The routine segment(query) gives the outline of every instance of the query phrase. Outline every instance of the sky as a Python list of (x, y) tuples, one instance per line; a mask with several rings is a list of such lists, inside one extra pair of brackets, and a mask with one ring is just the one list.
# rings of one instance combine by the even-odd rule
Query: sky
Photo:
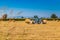
[(50, 17), (52, 13), (55, 13), (59, 18), (60, 16), (60, 0), (0, 0), (0, 18), (3, 14), (7, 13), (8, 15), (8, 17), (17, 17), (21, 16), (28, 17), (34, 17), (32, 16), (36, 15), (40, 17)]

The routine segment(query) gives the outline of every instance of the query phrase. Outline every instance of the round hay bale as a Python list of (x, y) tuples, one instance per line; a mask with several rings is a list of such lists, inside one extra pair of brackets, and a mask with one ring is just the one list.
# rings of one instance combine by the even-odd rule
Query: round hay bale
[(29, 24), (31, 21), (30, 19), (25, 19), (25, 22)]
[(47, 20), (43, 20), (43, 24), (46, 24), (47, 22)]
[(36, 21), (32, 20), (32, 24), (35, 24), (35, 22)]
[(29, 22), (32, 24), (32, 21)]

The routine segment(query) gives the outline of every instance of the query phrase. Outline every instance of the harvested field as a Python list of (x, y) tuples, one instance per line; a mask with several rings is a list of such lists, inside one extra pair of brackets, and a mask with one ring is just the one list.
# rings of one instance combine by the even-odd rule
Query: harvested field
[(60, 40), (60, 22), (54, 21), (48, 21), (47, 24), (28, 24), (23, 21), (18, 21), (14, 22), (10, 21), (12, 22), (6, 21), (0, 21), (0, 40)]

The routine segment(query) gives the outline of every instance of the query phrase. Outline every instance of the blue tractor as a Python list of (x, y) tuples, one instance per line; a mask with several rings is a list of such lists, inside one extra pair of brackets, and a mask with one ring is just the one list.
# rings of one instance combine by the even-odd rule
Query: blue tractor
[(32, 24), (38, 24), (42, 23), (42, 19), (40, 18), (34, 18), (32, 22)]

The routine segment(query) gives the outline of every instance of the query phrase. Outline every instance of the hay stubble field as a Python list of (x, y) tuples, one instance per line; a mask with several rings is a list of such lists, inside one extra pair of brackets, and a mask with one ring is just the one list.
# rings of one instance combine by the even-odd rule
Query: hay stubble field
[(60, 22), (54, 21), (48, 21), (47, 24), (28, 24), (23, 21), (14, 21), (16, 22), (10, 21), (12, 22), (6, 21), (0, 21), (0, 40), (60, 40)]

